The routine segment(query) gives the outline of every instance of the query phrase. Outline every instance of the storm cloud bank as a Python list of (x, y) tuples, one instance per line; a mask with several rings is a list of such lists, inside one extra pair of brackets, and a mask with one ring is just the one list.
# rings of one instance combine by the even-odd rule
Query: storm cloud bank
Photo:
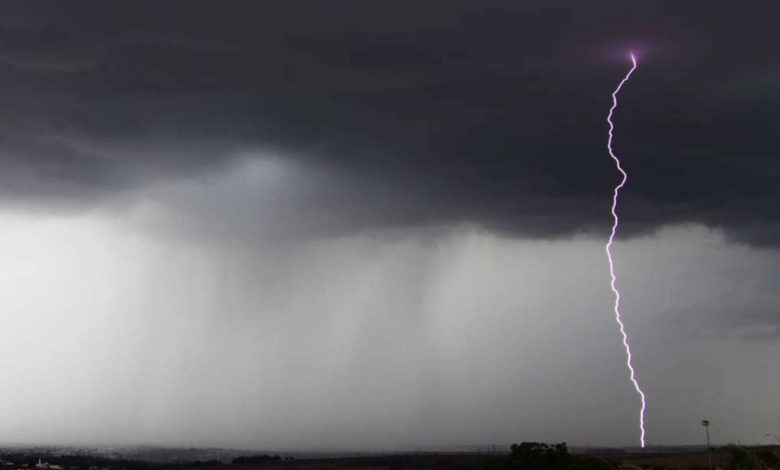
[[(780, 40), (772, 19), (778, 7), (754, 4), (736, 9), (726, 2), (677, 5), (612, 3), (595, 8), (580, 2), (364, 2), (322, 1), (113, 3), (5, 2), (0, 13), (1, 186), (3, 199), (41, 206), (91, 206), (156, 182), (214, 172), (245, 153), (268, 154), (320, 175), (319, 186), (333, 204), (318, 208), (329, 222), (309, 222), (308, 235), (352, 234), (376, 228), (468, 223), (513, 236), (564, 236), (601, 229), (609, 221), (603, 210), (617, 176), (604, 152), (605, 116), (611, 89), (627, 65), (624, 52), (631, 47), (640, 55), (640, 69), (624, 94), (617, 120), (617, 147), (631, 176), (624, 206), (626, 233), (643, 233), (671, 223), (698, 222), (723, 229), (742, 240), (772, 244), (778, 239), (777, 136), (771, 125), (780, 118), (773, 85), (780, 63), (764, 47)], [(735, 33), (734, 24), (750, 24)]]

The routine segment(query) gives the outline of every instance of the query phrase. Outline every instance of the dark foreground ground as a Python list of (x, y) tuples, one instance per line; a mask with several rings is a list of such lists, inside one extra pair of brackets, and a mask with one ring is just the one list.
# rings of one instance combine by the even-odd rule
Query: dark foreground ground
[[(511, 451), (494, 453), (439, 452), (343, 457), (309, 457), (299, 453), (296, 457), (254, 453), (250, 451), (226, 451), (218, 449), (184, 449), (140, 448), (122, 451), (54, 448), (28, 448), (0, 449), (0, 470), (163, 470), (174, 469), (197, 470), (349, 470), (414, 469), (457, 470), (461, 469), (494, 470), (704, 470), (709, 468), (707, 451), (703, 448), (657, 448), (643, 451), (619, 449), (575, 449), (570, 453), (564, 444), (554, 445), (535, 443), (524, 443)], [(780, 470), (780, 446), (744, 447), (716, 447), (712, 451), (712, 470)]]
[[(427, 469), (452, 470), (461, 469), (490, 469), (501, 468), (500, 462), (506, 458), (501, 454), (486, 454), (454, 453), (452, 454), (423, 454), (295, 460), (272, 462), (257, 464), (205, 465), (197, 467), (202, 470), (334, 470)], [(578, 456), (593, 457), (608, 463), (603, 469), (640, 470), (685, 469), (689, 470), (708, 469), (708, 456), (706, 450), (681, 450), (666, 449), (657, 451), (595, 451), (577, 452)], [(759, 470), (759, 468), (746, 467), (741, 463), (735, 466), (733, 448), (721, 447), (712, 450), (712, 468), (726, 470)], [(769, 451), (780, 457), (780, 446), (746, 447), (751, 452)], [(764, 467), (764, 470), (780, 470), (780, 468)]]

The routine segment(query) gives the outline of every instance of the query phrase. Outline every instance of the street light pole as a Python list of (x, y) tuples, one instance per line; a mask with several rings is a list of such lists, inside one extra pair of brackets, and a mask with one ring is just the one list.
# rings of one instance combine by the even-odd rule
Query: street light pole
[(709, 420), (702, 420), (701, 423), (702, 425), (705, 429), (707, 444), (708, 462), (708, 466), (709, 470), (712, 470), (712, 462), (711, 449), (709, 433), (708, 429), (710, 424)]

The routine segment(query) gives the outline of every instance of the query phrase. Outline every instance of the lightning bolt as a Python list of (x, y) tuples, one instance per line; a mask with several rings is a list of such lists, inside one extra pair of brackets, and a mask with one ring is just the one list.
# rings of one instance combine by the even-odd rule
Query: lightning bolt
[(620, 183), (614, 188), (612, 201), (611, 212), (614, 221), (609, 239), (605, 246), (611, 279), (610, 285), (615, 297), (614, 307), (615, 319), (619, 327), (622, 338), (622, 342), (626, 352), (626, 364), (629, 371), (630, 380), (641, 400), (641, 407), (639, 415), (640, 439), (641, 447), (645, 448), (645, 424), (644, 424), (646, 405), (645, 395), (637, 381), (635, 371), (632, 365), (632, 354), (624, 324), (621, 319), (620, 308), (620, 293), (616, 286), (616, 278), (611, 250), (612, 245), (618, 228), (619, 222), (617, 211), (619, 192), (626, 184), (628, 177), (612, 147), (614, 127), (612, 120), (613, 113), (618, 105), (617, 96), (623, 86), (628, 80), (637, 67), (637, 62), (634, 54), (630, 54), (632, 66), (612, 93), (613, 102), (606, 119), (609, 126), (607, 148), (610, 156), (614, 161), (617, 169), (622, 176)]

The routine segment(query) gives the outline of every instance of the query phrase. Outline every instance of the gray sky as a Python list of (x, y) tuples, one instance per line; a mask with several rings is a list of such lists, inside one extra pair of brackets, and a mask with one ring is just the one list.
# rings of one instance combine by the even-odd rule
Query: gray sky
[(736, 10), (724, 1), (682, 6), (604, 2), (593, 8), (578, 2), (288, 1), (247, 2), (90, 2), (4, 2), (0, 7), (0, 366), (0, 443), (140, 443), (280, 449), (384, 449), (544, 440), (583, 445), (636, 445), (638, 400), (630, 385), (612, 306), (604, 244), (609, 226), (610, 191), (618, 178), (604, 147), (609, 94), (627, 69), (625, 53), (631, 47), (641, 56), (638, 71), (621, 96), (616, 143), (630, 177), (620, 211), (624, 225), (615, 248), (618, 283), (637, 373), (648, 398), (647, 428), (650, 445), (701, 442), (700, 418), (711, 418), (714, 441), (768, 442), (767, 433), (779, 433), (780, 321), (776, 134), (779, 61), (765, 50), (778, 40), (773, 3)]

